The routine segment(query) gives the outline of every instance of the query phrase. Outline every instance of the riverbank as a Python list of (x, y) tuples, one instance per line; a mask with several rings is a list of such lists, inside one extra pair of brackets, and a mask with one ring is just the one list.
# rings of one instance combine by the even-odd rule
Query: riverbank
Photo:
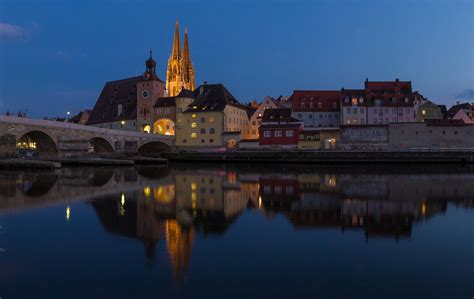
[(175, 162), (222, 162), (245, 163), (255, 163), (274, 164), (278, 163), (293, 164), (397, 164), (401, 163), (410, 164), (414, 163), (427, 164), (459, 164), (474, 163), (474, 152), (470, 151), (466, 151), (408, 152), (394, 151), (390, 152), (386, 151), (371, 152), (349, 151), (283, 151), (279, 152), (273, 151), (235, 151), (231, 152), (220, 152), (216, 153), (196, 152), (188, 152), (168, 153), (162, 154), (163, 157)]
[(49, 169), (47, 170), (61, 168), (61, 163), (59, 162), (47, 161), (36, 160), (24, 159), (18, 159), (14, 158), (16, 159), (0, 159), (0, 169)]

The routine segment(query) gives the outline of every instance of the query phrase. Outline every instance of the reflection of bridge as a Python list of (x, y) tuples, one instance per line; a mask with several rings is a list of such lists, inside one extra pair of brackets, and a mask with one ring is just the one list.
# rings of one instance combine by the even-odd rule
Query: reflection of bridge
[(169, 179), (169, 168), (155, 168), (148, 170), (147, 168), (139, 169), (138, 172), (133, 168), (121, 168), (117, 169), (103, 168), (65, 168), (52, 172), (0, 172), (0, 213), (13, 211), (27, 208), (42, 207), (46, 205), (54, 205), (62, 203), (70, 203), (110, 195), (138, 191), (151, 186), (166, 184)]
[(104, 153), (111, 153), (115, 152), (120, 153), (157, 153), (170, 150), (174, 143), (174, 138), (169, 136), (143, 133), (132, 131), (105, 129), (77, 124), (34, 119), (14, 117), (15, 116), (0, 116), (0, 135), (4, 134), (14, 136), (17, 143), (32, 147), (37, 150), (39, 154), (45, 156), (70, 155), (87, 152)]

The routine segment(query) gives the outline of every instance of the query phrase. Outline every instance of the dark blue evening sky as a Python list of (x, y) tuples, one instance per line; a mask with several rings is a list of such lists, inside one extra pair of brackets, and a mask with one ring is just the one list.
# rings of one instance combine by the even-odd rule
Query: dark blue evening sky
[(179, 19), (181, 35), (188, 26), (192, 59), (196, 70), (196, 82), (223, 83), (243, 103), (255, 98), (260, 100), (266, 95), (290, 95), (293, 89), (322, 89), (361, 88), (366, 77), (372, 80), (411, 80), (414, 88), (432, 100), (449, 106), (458, 99), (465, 98), (474, 101), (474, 1), (203, 1), (103, 1), (1, 0), (0, 5), (0, 113), (28, 108), (28, 114), (34, 116), (64, 116), (67, 110), (75, 113), (84, 108), (92, 108), (105, 82), (132, 76), (143, 72), (150, 46), (158, 63), (158, 74), (164, 81), (167, 61), (171, 50), (175, 19)]

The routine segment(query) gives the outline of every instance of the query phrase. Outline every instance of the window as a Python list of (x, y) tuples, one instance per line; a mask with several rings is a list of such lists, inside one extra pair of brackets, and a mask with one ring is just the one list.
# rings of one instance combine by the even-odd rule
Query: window
[(314, 115), (310, 114), (308, 116), (309, 119), (312, 119), (312, 116)]
[(200, 131), (201, 134), (205, 134), (206, 133), (206, 129), (205, 128), (201, 128)]
[(185, 139), (183, 139), (183, 143), (187, 143), (187, 140)]
[(212, 142), (215, 140), (211, 139), (209, 141), (210, 143), (214, 143)]
[(271, 131), (264, 131), (264, 137), (269, 138), (267, 137), (271, 137)]
[(358, 98), (354, 97), (352, 99), (352, 105), (357, 105), (357, 99)]
[(301, 119), (302, 118), (302, 114), (300, 113), (298, 113), (298, 118)]
[(347, 108), (346, 110), (347, 114), (351, 114), (351, 108)]
[(193, 139), (197, 138), (197, 133), (191, 133), (191, 138)]
[(205, 140), (203, 139), (201, 139), (201, 143), (205, 143)]
[(318, 102), (318, 109), (322, 109), (322, 103), (320, 102)]
[(192, 114), (192, 118), (196, 118), (196, 114)]
[(214, 134), (215, 133), (215, 129), (214, 128), (210, 128), (209, 131), (210, 134)]
[(337, 109), (337, 102), (333, 102), (332, 107), (334, 108), (332, 109)]
[(422, 115), (425, 115), (426, 114), (426, 110), (422, 110)]
[(302, 102), (300, 105), (300, 106), (303, 110), (305, 107), (305, 103)]
[(282, 137), (282, 131), (280, 130), (276, 130), (275, 133), (275, 137)]
[(252, 125), (255, 126), (256, 124), (256, 122), (254, 121), (252, 121)]
[(359, 97), (359, 102), (360, 104), (364, 103), (364, 98), (363, 97)]
[(353, 108), (352, 111), (353, 114), (357, 114), (357, 108)]
[(293, 133), (294, 134), (293, 130), (286, 130), (286, 137), (293, 137)]
[(201, 117), (200, 121), (202, 122), (200, 123), (205, 123), (205, 118), (203, 117)]
[(350, 99), (347, 95), (345, 98), (345, 103), (349, 103)]
[(197, 127), (197, 123), (195, 122), (194, 121), (191, 125), (192, 128), (196, 128)]
[(214, 117), (211, 116), (209, 120), (209, 122), (213, 123), (214, 121)]
[(364, 108), (359, 108), (359, 113), (362, 114), (364, 113)]

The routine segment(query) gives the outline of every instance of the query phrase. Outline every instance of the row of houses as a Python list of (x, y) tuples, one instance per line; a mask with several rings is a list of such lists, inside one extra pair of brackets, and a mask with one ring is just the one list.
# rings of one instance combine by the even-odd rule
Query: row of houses
[[(106, 83), (93, 110), (76, 117), (81, 123), (104, 128), (140, 131), (145, 133), (175, 136), (175, 144), (178, 148), (186, 150), (218, 150), (268, 148), (298, 148), (302, 150), (327, 149), (337, 148), (339, 139), (345, 136), (343, 130), (347, 127), (374, 128), (396, 124), (410, 124), (423, 123), (427, 120), (458, 119), (464, 124), (473, 123), (473, 104), (461, 104), (454, 106), (448, 111), (445, 106), (437, 105), (429, 101), (417, 91), (413, 91), (411, 81), (373, 81), (365, 80), (363, 88), (357, 89), (323, 90), (296, 90), (288, 97), (273, 98), (268, 96), (259, 103), (255, 99), (252, 103), (244, 104), (237, 100), (223, 84), (203, 84), (191, 91), (183, 87), (175, 96), (169, 96), (165, 84), (156, 73), (156, 63), (151, 56), (145, 63), (144, 75)], [(87, 113), (88, 120), (83, 119)]]

